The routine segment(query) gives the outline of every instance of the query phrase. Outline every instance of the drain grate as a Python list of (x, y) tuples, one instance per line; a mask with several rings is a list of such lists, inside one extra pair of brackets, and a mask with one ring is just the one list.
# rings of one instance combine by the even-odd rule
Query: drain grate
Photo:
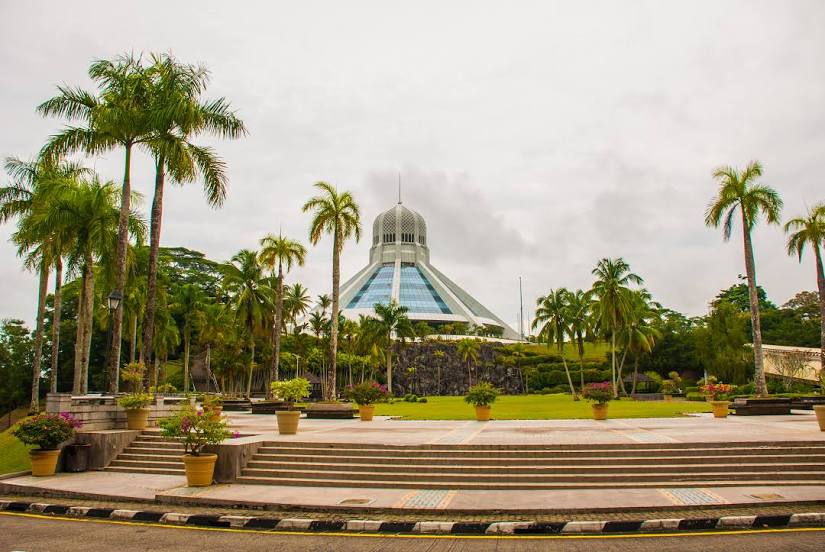
[(347, 498), (337, 503), (340, 505), (366, 505), (371, 503), (374, 499), (366, 498)]
[(676, 505), (695, 505), (718, 504), (726, 504), (729, 502), (722, 497), (710, 491), (704, 489), (684, 488), (676, 488), (672, 489), (660, 489), (659, 492), (663, 494), (672, 503)]

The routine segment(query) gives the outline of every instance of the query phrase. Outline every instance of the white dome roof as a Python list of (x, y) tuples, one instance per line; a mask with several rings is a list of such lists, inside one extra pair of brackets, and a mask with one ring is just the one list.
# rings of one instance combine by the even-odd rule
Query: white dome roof
[(426, 246), (426, 223), (421, 215), (400, 203), (377, 216), (373, 225), (373, 245), (393, 243), (413, 243)]

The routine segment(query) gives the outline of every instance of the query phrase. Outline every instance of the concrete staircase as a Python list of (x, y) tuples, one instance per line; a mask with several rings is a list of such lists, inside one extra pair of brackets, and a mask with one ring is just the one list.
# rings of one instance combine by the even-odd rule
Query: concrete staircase
[(104, 469), (108, 471), (134, 473), (172, 475), (185, 475), (184, 465), (181, 457), (184, 453), (184, 448), (180, 443), (162, 438), (158, 430), (145, 430), (114, 460)]
[(325, 487), (507, 490), (732, 486), (769, 485), (825, 485), (825, 442), (689, 443), (667, 444), (530, 446), (441, 445), (397, 446), (356, 443), (323, 443), (266, 442), (243, 469), (237, 483)]

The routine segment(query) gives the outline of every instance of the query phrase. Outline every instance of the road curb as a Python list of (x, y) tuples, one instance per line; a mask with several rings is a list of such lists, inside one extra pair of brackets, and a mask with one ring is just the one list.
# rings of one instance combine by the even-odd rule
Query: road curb
[(716, 530), (770, 529), (804, 527), (825, 527), (825, 513), (810, 513), (733, 516), (720, 517), (636, 520), (543, 522), (518, 521), (514, 522), (411, 521), (357, 520), (258, 517), (233, 515), (213, 515), (115, 509), (30, 502), (0, 500), (0, 511), (123, 521), (145, 522), (184, 526), (281, 531), (339, 532), (427, 534), (522, 535), (580, 535), (644, 533)]

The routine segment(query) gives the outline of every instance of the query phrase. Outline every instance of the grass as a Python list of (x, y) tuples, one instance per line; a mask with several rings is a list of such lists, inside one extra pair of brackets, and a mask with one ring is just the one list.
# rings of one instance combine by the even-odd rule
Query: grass
[(27, 447), (11, 434), (10, 429), (0, 433), (0, 475), (10, 473), (29, 470), (31, 467)]
[[(584, 342), (584, 361), (604, 361), (610, 350), (609, 344), (602, 342), (590, 343), (592, 342)], [(559, 350), (555, 347), (549, 348), (544, 344), (531, 343), (521, 345), (525, 351), (537, 354), (545, 355), (550, 354), (557, 355)], [(571, 343), (565, 343), (563, 349), (563, 355), (569, 361), (571, 360), (578, 361), (578, 349), (576, 345)], [(512, 349), (512, 346), (507, 347)]]
[[(574, 402), (568, 394), (553, 394), (551, 395), (528, 395), (500, 396), (493, 406), (492, 413), (494, 419), (585, 419), (593, 417), (590, 402), (582, 400)], [(383, 403), (376, 405), (375, 415), (396, 416), (411, 420), (467, 420), (474, 419), (474, 408), (466, 403), (463, 397), (428, 397), (428, 403), (413, 403), (405, 402)], [(609, 418), (655, 418), (676, 417), (695, 412), (710, 412), (710, 404), (703, 402), (673, 401), (637, 401), (626, 399), (609, 403)]]

